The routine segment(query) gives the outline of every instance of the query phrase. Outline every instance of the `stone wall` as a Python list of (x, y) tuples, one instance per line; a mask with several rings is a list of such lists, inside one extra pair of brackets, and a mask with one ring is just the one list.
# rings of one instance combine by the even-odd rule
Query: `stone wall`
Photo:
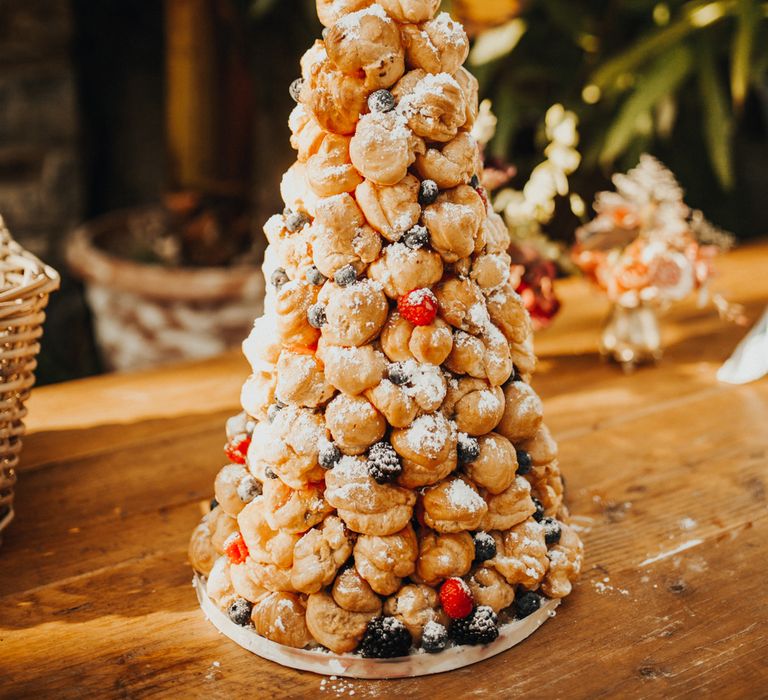
[(82, 203), (82, 186), (80, 176), (75, 74), (71, 57), (73, 25), (68, 0), (4, 0), (0, 4), (0, 210), (16, 238), (35, 253), (54, 263), (60, 262), (60, 243), (65, 233), (79, 220)]

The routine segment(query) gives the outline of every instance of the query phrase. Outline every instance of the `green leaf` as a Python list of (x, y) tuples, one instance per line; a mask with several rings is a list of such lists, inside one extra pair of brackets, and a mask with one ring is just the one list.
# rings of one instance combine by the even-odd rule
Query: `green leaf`
[(734, 181), (731, 142), (733, 127), (733, 120), (729, 110), (727, 97), (717, 72), (715, 53), (716, 49), (710, 41), (701, 41), (699, 47), (699, 61), (698, 82), (703, 105), (704, 134), (709, 158), (716, 175), (723, 188), (727, 190), (732, 189)]
[(665, 27), (653, 31), (638, 39), (629, 49), (607, 61), (593, 73), (590, 81), (604, 93), (616, 87), (617, 80), (624, 74), (631, 74), (637, 71), (652, 58), (680, 42), (693, 32), (715, 23), (734, 11), (736, 0), (719, 0), (712, 2), (696, 2), (686, 4), (680, 17)]
[(621, 154), (638, 134), (645, 129), (648, 114), (652, 111), (659, 101), (673, 95), (679, 86), (690, 72), (693, 62), (692, 52), (685, 46), (674, 48), (661, 56), (653, 63), (649, 70), (638, 78), (634, 91), (625, 101), (608, 131), (599, 159), (605, 164), (612, 162), (617, 156)]
[(517, 97), (509, 84), (498, 91), (493, 102), (493, 109), (498, 119), (497, 127), (495, 135), (489, 146), (490, 154), (503, 158), (508, 157), (515, 132), (519, 125), (519, 110)]
[(758, 30), (760, 18), (759, 6), (752, 0), (738, 0), (737, 25), (732, 45), (731, 60), (731, 95), (734, 108), (737, 112), (741, 110), (745, 101), (750, 81), (751, 61), (756, 34)]
[(510, 53), (517, 45), (527, 30), (527, 23), (522, 18), (516, 18), (500, 26), (490, 29), (479, 34), (469, 55), (469, 65), (478, 66), (489, 63)]

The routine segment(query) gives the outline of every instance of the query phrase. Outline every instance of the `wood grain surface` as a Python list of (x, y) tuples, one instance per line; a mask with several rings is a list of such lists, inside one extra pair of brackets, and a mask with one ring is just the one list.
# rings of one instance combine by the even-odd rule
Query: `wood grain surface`
[[(214, 475), (222, 464), (223, 420), (235, 410), (247, 367), (237, 352), (209, 361), (132, 375), (113, 375), (35, 390), (17, 492), (17, 517), (0, 548), (0, 697), (322, 698), (326, 697), (501, 698), (768, 697), (768, 499), (768, 379), (738, 387), (718, 384), (714, 373), (746, 330), (720, 321), (712, 310), (683, 303), (664, 319), (666, 354), (661, 364), (629, 375), (599, 361), (594, 347), (606, 306), (583, 282), (574, 279), (559, 286), (566, 306), (555, 324), (536, 338), (541, 361), (534, 385), (545, 400), (546, 419), (559, 441), (570, 506), (585, 539), (587, 554), (582, 581), (553, 618), (521, 646), (474, 667), (422, 679), (394, 681), (335, 680), (283, 668), (248, 654), (209, 627), (197, 605), (186, 558), (187, 539), (211, 493)], [(744, 305), (753, 322), (768, 304), (768, 244), (741, 249), (724, 259), (714, 287)]]

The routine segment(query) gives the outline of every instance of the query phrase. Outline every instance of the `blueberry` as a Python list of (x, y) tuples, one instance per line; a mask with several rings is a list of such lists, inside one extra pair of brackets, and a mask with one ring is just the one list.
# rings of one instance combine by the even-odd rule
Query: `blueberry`
[(541, 596), (533, 591), (524, 591), (523, 593), (516, 596), (514, 603), (517, 618), (525, 618), (539, 609), (541, 605)]
[(518, 449), (516, 450), (518, 466), (516, 474), (523, 475), (530, 473), (532, 466), (532, 459), (529, 453), (524, 450)]
[(407, 384), (410, 378), (410, 377), (403, 363), (398, 362), (390, 365), (387, 370), (387, 377), (394, 385), (401, 386)]
[(334, 281), (340, 286), (345, 287), (350, 285), (356, 281), (357, 277), (357, 271), (353, 265), (349, 264), (339, 269), (334, 276)]
[(471, 187), (476, 188), (480, 187), (480, 180), (477, 174), (473, 174), (471, 178), (469, 183)]
[(270, 405), (267, 411), (267, 417), (269, 422), (272, 423), (276, 417), (279, 411), (282, 410), (282, 406), (277, 403)]
[(269, 479), (277, 479), (278, 477), (276, 473), (269, 467), (265, 467), (265, 477)]
[(333, 469), (334, 465), (342, 458), (342, 452), (335, 443), (330, 443), (320, 448), (319, 453), (318, 460), (321, 467), (327, 470)]
[(309, 324), (316, 329), (321, 329), (327, 320), (325, 308), (322, 304), (314, 304), (308, 309), (307, 316)]
[(421, 182), (419, 192), (418, 199), (420, 206), (427, 206), (435, 202), (439, 193), (439, 189), (435, 181), (427, 179)]
[(211, 511), (215, 509), (219, 504), (216, 498), (212, 498), (209, 504), (209, 510)]
[(381, 89), (371, 93), (368, 99), (368, 106), (371, 112), (385, 113), (394, 109), (395, 105), (395, 98), (389, 90)]
[(533, 515), (534, 521), (541, 522), (544, 517), (544, 512), (545, 514), (544, 508), (541, 502), (537, 498), (533, 497), (532, 499), (535, 506), (536, 510)]
[(230, 605), (228, 609), (228, 616), (234, 623), (240, 626), (248, 626), (251, 622), (251, 618), (252, 604), (247, 600), (243, 598), (236, 598)]
[(403, 237), (403, 243), (409, 248), (414, 250), (422, 248), (429, 244), (430, 240), (428, 229), (422, 225), (414, 225)]
[(497, 550), (496, 543), (492, 535), (483, 531), (479, 531), (473, 535), (475, 550), (475, 562), (480, 563), (491, 559), (496, 556)]
[(292, 234), (298, 231), (309, 222), (308, 216), (304, 213), (287, 209), (284, 213), (284, 220), (285, 226)]
[(272, 284), (275, 288), (279, 289), (285, 284), (289, 282), (289, 279), (286, 272), (283, 268), (277, 268), (272, 274), (270, 280)]
[(479, 441), (474, 437), (469, 436), (466, 433), (460, 432), (458, 436), (457, 449), (457, 455), (460, 463), (467, 464), (476, 460), (480, 454), (480, 450)]
[(289, 91), (290, 95), (294, 101), (298, 103), (300, 99), (301, 92), (304, 84), (304, 78), (297, 78), (291, 83), (289, 87)]
[(550, 517), (546, 517), (541, 520), (541, 524), (544, 528), (545, 534), (545, 541), (548, 546), (556, 544), (560, 541), (562, 532), (560, 524), (555, 518)]
[(306, 278), (309, 283), (316, 286), (321, 286), (325, 282), (327, 278), (319, 271), (317, 267), (314, 265), (307, 269), (306, 274)]
[(424, 651), (428, 653), (436, 653), (442, 651), (447, 646), (448, 640), (448, 633), (445, 626), (435, 621), (431, 620), (423, 627), (421, 646)]
[(262, 484), (255, 478), (249, 474), (241, 480), (236, 489), (238, 496), (243, 503), (250, 503), (254, 498), (262, 493)]

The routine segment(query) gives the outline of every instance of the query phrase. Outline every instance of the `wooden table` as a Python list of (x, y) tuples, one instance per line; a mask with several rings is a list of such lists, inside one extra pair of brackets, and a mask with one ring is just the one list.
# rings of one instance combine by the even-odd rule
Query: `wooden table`
[[(478, 666), (428, 678), (389, 682), (331, 680), (291, 671), (249, 655), (210, 628), (197, 606), (186, 558), (187, 538), (211, 493), (213, 477), (222, 463), (223, 420), (235, 410), (247, 366), (237, 353), (205, 362), (133, 375), (109, 376), (38, 389), (30, 403), (29, 429), (17, 493), (17, 518), (0, 549), (0, 697), (351, 697), (511, 697), (554, 698), (715, 696), (722, 698), (768, 695), (768, 511), (768, 379), (740, 387), (717, 384), (714, 372), (746, 330), (721, 322), (713, 311), (683, 303), (665, 321), (667, 352), (661, 365), (628, 376), (597, 360), (595, 344), (605, 305), (579, 280), (561, 285), (566, 307), (554, 327), (540, 334), (537, 345), (542, 357), (535, 385), (545, 400), (547, 419), (559, 441), (571, 506), (586, 540), (587, 554), (582, 581), (551, 620), (523, 645)], [(724, 260), (715, 287), (743, 304), (753, 322), (768, 304), (768, 244), (740, 250)]]

